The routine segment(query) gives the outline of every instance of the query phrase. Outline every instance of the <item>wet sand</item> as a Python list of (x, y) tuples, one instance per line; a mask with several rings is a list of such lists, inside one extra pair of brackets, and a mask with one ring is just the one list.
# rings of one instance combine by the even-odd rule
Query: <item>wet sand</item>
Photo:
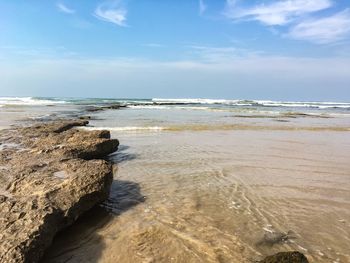
[(350, 138), (348, 132), (334, 131), (278, 131), (254, 130), (232, 131), (220, 131), (143, 133), (115, 134), (123, 145), (118, 153), (111, 157), (116, 162), (115, 179), (109, 201), (104, 204), (112, 214), (106, 214), (96, 222), (95, 213), (91, 214), (57, 237), (44, 262), (251, 262), (280, 251), (297, 250), (305, 254), (311, 262), (350, 262), (350, 224), (350, 165)]

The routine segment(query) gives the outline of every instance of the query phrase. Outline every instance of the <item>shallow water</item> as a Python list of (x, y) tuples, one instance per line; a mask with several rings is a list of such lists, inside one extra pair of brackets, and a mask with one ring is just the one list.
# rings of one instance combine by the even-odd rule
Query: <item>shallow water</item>
[[(76, 113), (80, 111), (79, 107), (76, 105), (65, 105), (61, 104), (55, 105), (19, 105), (0, 105), (0, 130), (3, 129), (9, 128), (13, 125), (19, 126), (29, 124), (34, 120), (39, 121), (43, 121), (63, 117), (72, 116)], [(1, 97), (0, 100), (1, 103)]]
[[(227, 112), (208, 112), (175, 109), (159, 110), (132, 109), (102, 112), (95, 115), (101, 120), (92, 121), (91, 127), (110, 127), (113, 135), (121, 141), (121, 149), (110, 157), (116, 164), (115, 179), (110, 198), (103, 207), (115, 214), (99, 226), (91, 226), (89, 222), (80, 223), (84, 230), (77, 233), (73, 227), (58, 237), (47, 256), (48, 262), (106, 262), (253, 262), (275, 252), (290, 250), (297, 250), (306, 254), (311, 262), (350, 262), (350, 224), (350, 150), (349, 123), (347, 118), (329, 118), (299, 117), (290, 119), (285, 123), (275, 122), (274, 118), (255, 118), (227, 117)], [(148, 129), (144, 127), (180, 127), (176, 129)]]
[[(101, 206), (89, 212), (76, 223), (56, 237), (43, 262), (253, 262), (278, 251), (297, 250), (307, 255), (310, 262), (350, 262), (350, 154), (350, 120), (348, 111), (327, 109), (236, 108), (191, 107), (173, 106), (147, 108), (139, 106), (128, 109), (103, 111), (91, 114), (95, 118), (87, 129), (110, 128), (113, 137), (118, 138), (121, 143), (119, 151), (109, 157), (115, 163), (114, 180), (109, 199)], [(56, 107), (58, 114), (62, 108)]]

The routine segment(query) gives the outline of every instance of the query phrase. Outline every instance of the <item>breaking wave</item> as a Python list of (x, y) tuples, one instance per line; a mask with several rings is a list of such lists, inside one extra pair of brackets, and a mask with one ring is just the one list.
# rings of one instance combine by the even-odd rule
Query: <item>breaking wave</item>
[(309, 102), (287, 101), (257, 100), (242, 100), (234, 99), (236, 100), (216, 99), (203, 99), (199, 98), (193, 99), (189, 98), (177, 99), (164, 98), (142, 99), (122, 99), (84, 98), (50, 98), (28, 97), (0, 97), (0, 107), (8, 105), (30, 105), (34, 106), (39, 105), (53, 105), (69, 103), (69, 104), (84, 105), (107, 105), (116, 104), (125, 106), (129, 108), (140, 109), (167, 109), (175, 107), (181, 109), (195, 109), (210, 110), (214, 108), (220, 109), (223, 108), (247, 107), (286, 108), (296, 108), (319, 109), (340, 109), (345, 110), (350, 109), (350, 102)]
[(45, 99), (30, 97), (0, 97), (0, 107), (8, 105), (23, 105), (34, 106), (39, 105), (37, 106), (44, 105), (49, 105), (62, 104), (66, 103), (66, 101), (54, 99)]
[(197, 104), (214, 105), (212, 104), (231, 106), (252, 106), (273, 107), (292, 107), (317, 108), (322, 109), (333, 108), (337, 108), (350, 109), (350, 103), (342, 102), (307, 102), (285, 101), (259, 100), (239, 100), (207, 99), (167, 99), (153, 98), (152, 101), (156, 104), (161, 104), (159, 105), (165, 104), (172, 105), (182, 104), (186, 105), (189, 104), (194, 105), (192, 104)]

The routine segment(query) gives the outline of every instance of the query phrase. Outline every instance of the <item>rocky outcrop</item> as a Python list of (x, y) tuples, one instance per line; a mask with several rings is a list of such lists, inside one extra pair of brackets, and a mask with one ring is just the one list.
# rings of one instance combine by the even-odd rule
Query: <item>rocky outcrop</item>
[(266, 257), (265, 259), (259, 262), (260, 263), (308, 263), (308, 261), (306, 257), (301, 253), (296, 251), (292, 251), (294, 252), (281, 252), (271, 256)]
[(127, 105), (119, 104), (109, 104), (111, 105), (103, 106), (89, 106), (85, 108), (85, 111), (88, 112), (97, 112), (107, 110), (115, 110), (125, 108), (127, 107)]
[(85, 126), (88, 122), (84, 120), (76, 121), (59, 121), (22, 128), (2, 131), (0, 135), (1, 146), (0, 153), (0, 262), (38, 262), (58, 231), (71, 224), (83, 213), (107, 198), (113, 177), (111, 164), (101, 158), (117, 150), (119, 140), (111, 139), (109, 131), (86, 131), (73, 128), (77, 126)]

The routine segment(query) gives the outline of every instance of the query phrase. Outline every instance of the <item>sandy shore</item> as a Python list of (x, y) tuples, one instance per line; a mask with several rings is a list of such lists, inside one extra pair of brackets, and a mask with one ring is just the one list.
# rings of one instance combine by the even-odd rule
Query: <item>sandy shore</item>
[[(246, 262), (256, 262), (270, 255), (283, 251), (299, 251), (306, 255), (310, 262), (348, 262), (350, 258), (347, 245), (350, 240), (349, 174), (350, 144), (348, 133), (349, 127), (348, 115), (336, 115), (284, 114), (276, 118), (271, 114), (247, 117), (220, 111), (186, 111), (178, 109), (165, 111), (138, 109), (121, 110), (105, 109), (89, 112), (92, 117), (87, 129), (96, 134), (107, 128), (112, 131), (111, 136), (121, 141), (120, 150), (108, 158), (114, 165), (114, 177), (108, 199), (99, 207), (94, 208), (67, 229), (57, 235), (44, 257), (43, 262)], [(154, 130), (147, 127), (159, 127)]]

